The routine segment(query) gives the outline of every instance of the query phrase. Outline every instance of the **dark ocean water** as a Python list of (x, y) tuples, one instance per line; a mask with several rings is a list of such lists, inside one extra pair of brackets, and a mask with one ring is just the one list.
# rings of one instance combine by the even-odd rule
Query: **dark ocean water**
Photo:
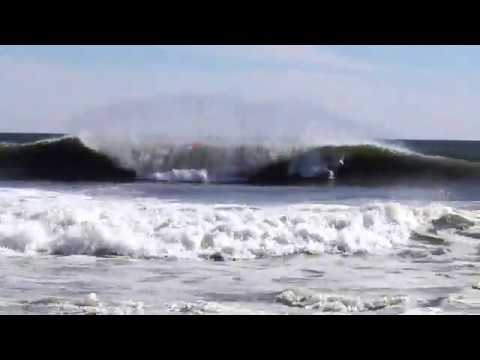
[(65, 134), (43, 133), (0, 133), (0, 143), (21, 144), (50, 139), (60, 138)]

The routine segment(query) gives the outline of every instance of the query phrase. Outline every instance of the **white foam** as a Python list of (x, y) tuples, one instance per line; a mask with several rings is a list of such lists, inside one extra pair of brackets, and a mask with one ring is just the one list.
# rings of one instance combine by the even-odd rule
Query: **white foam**
[(201, 183), (207, 183), (209, 180), (208, 171), (203, 169), (202, 170), (188, 169), (174, 169), (167, 172), (158, 172), (153, 174), (152, 177), (153, 180), (167, 182), (178, 182)]
[(280, 256), (303, 253), (314, 254), (343, 252), (347, 254), (359, 252), (377, 254), (384, 254), (409, 243), (411, 231), (429, 224), (433, 220), (453, 210), (439, 205), (415, 207), (392, 203), (376, 203), (365, 206), (298, 205), (294, 206), (251, 208), (247, 206), (215, 206), (196, 204), (174, 204), (155, 199), (116, 199), (104, 198), (88, 199), (81, 195), (53, 193), (38, 191), (0, 190), (0, 248), (24, 254), (97, 255), (118, 255), (138, 258), (167, 257), (195, 259), (207, 257), (215, 253), (221, 253), (227, 259), (251, 259), (268, 256)]
[(415, 308), (407, 310), (402, 314), (405, 315), (415, 316), (422, 315), (431, 315), (429, 316), (436, 315), (454, 315), (450, 313), (446, 313), (443, 309), (435, 307), (427, 307), (425, 308)]
[(256, 311), (237, 305), (232, 304), (230, 305), (226, 305), (214, 302), (200, 301), (194, 302), (186, 302), (174, 303), (167, 306), (169, 312), (182, 314), (189, 315), (220, 315), (224, 314), (233, 315), (267, 315), (267, 313), (263, 311)]
[(297, 289), (290, 289), (284, 291), (277, 296), (276, 301), (290, 307), (297, 307), (304, 308), (308, 310), (315, 310), (321, 313), (351, 313), (372, 312), (398, 308), (403, 309), (407, 307), (410, 301), (409, 297), (403, 296), (386, 296), (368, 299), (364, 299), (357, 297), (342, 295), (318, 293), (314, 293)]
[(120, 301), (112, 303), (107, 303), (101, 302), (96, 293), (91, 293), (85, 298), (77, 300), (73, 300), (62, 298), (46, 298), (33, 301), (28, 301), (23, 304), (26, 311), (37, 313), (42, 313), (62, 315), (144, 315), (144, 306), (143, 302), (127, 301)]
[(351, 296), (338, 294), (316, 293), (311, 291), (298, 289), (289, 289), (282, 292), (276, 297), (276, 301), (286, 306), (293, 307), (303, 308), (307, 310), (313, 310), (322, 313), (350, 313), (373, 312), (398, 309), (403, 311), (409, 307), (413, 300), (406, 296), (381, 296), (364, 298), (357, 296)]

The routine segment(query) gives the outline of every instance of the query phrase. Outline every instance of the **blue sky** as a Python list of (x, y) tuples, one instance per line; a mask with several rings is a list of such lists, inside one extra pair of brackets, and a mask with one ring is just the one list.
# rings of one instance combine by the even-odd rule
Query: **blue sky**
[[(179, 46), (101, 46), (75, 45), (63, 46), (3, 46), (0, 53), (32, 60), (49, 61), (65, 64), (69, 66), (80, 67), (106, 66), (125, 67), (129, 68), (143, 66), (148, 68), (186, 66), (190, 68), (245, 68), (264, 65), (269, 66), (277, 66), (276, 62), (268, 59), (242, 59), (242, 57), (219, 57), (199, 50), (200, 46), (193, 47)], [(397, 68), (400, 72), (408, 69), (449, 72), (449, 73), (479, 71), (478, 63), (480, 59), (480, 46), (421, 46), (417, 45), (399, 46), (395, 45), (387, 46), (343, 45), (341, 46), (322, 46), (343, 56), (353, 59), (357, 59), (377, 65), (386, 65)]]
[[(292, 101), (314, 104), (332, 114), (332, 119), (343, 118), (392, 137), (431, 138), (480, 138), (480, 122), (476, 120), (480, 109), (480, 46), (251, 46), (0, 46), (0, 108), (5, 120), (0, 121), (0, 131), (66, 131), (84, 113), (96, 108), (113, 105), (133, 99), (154, 102), (155, 98), (167, 94), (196, 96), (215, 95), (221, 103), (223, 96), (238, 98), (240, 102), (276, 102), (282, 105)], [(120, 113), (115, 119), (102, 118), (99, 122), (121, 126), (122, 122)], [(262, 120), (267, 128), (272, 118), (262, 114)], [(335, 121), (318, 117), (318, 122)], [(166, 116), (159, 113), (159, 122)]]
[(455, 72), (472, 71), (478, 71), (478, 61), (480, 58), (480, 47), (476, 46), (436, 46), (432, 45), (424, 46), (414, 45), (400, 46), (396, 45), (388, 46), (362, 46), (340, 46), (334, 47), (342, 54), (363, 59), (373, 63), (379, 63), (390, 64), (405, 69), (409, 68), (428, 69), (439, 71)]

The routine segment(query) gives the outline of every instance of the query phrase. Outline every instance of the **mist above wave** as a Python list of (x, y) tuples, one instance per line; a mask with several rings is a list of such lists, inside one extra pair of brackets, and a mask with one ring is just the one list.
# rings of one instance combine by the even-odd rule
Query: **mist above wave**
[(79, 114), (72, 119), (69, 132), (75, 134), (86, 132), (103, 135), (109, 138), (117, 136), (133, 139), (138, 136), (144, 141), (145, 137), (156, 134), (177, 144), (183, 141), (189, 142), (201, 141), (206, 139), (223, 141), (221, 145), (252, 144), (270, 146), (274, 144), (284, 144), (285, 139), (292, 139), (297, 143), (320, 143), (350, 140), (358, 140), (362, 138), (382, 137), (386, 135), (377, 129), (359, 125), (355, 122), (337, 115), (320, 105), (292, 99), (280, 101), (262, 101), (230, 96), (211, 94), (169, 95), (166, 94), (148, 98), (132, 98), (105, 106), (91, 109)]

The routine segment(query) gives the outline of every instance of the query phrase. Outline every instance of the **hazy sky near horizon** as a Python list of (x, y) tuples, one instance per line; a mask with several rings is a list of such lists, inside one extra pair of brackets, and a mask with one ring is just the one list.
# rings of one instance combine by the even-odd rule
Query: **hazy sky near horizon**
[[(328, 123), (330, 137), (332, 127), (347, 128), (352, 124), (375, 136), (413, 138), (480, 139), (480, 122), (477, 118), (480, 108), (480, 46), (295, 46), (161, 46), (154, 46), (0, 46), (0, 131), (59, 132), (117, 128), (129, 123), (128, 131), (135, 130), (135, 120), (125, 119), (121, 110), (124, 103), (137, 104), (129, 109), (144, 130), (164, 131), (159, 124), (173, 125), (184, 119), (186, 126), (194, 122), (197, 129), (205, 122), (212, 121), (228, 130), (238, 118), (239, 110), (251, 122), (264, 129), (274, 128), (279, 117), (288, 134), (302, 129), (308, 125)], [(197, 120), (191, 98), (209, 98), (205, 106), (223, 111), (206, 110)], [(162, 107), (148, 106), (167, 96), (180, 99), (171, 106), (163, 100)], [(92, 112), (96, 114), (94, 121), (87, 121)], [(177, 119), (169, 123), (168, 116)], [(181, 100), (188, 95), (189, 101)]]

